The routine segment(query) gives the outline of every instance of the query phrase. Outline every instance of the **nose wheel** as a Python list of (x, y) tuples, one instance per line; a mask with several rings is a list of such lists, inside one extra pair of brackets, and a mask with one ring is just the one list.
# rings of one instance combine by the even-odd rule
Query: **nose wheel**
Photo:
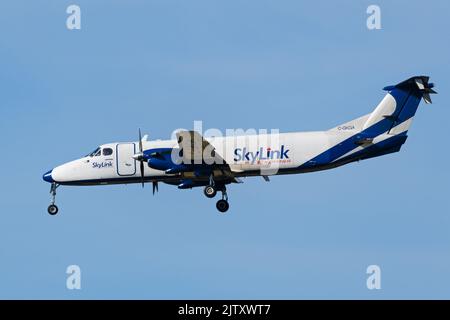
[(56, 191), (56, 189), (60, 186), (54, 182), (51, 185), (51, 187), (50, 192), (52, 197), (51, 200), (51, 204), (49, 205), (48, 210), (47, 210), (50, 215), (55, 215), (57, 214), (59, 210), (57, 206), (55, 205)]
[(51, 215), (55, 215), (57, 214), (59, 209), (58, 208), (56, 205), (52, 204), (50, 205), (49, 205), (48, 209), (48, 213)]

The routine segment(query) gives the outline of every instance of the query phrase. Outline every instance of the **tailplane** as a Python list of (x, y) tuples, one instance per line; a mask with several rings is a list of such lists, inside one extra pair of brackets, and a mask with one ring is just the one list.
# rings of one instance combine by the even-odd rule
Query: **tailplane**
[(398, 134), (407, 131), (411, 124), (422, 97), (427, 104), (431, 102), (430, 94), (437, 93), (433, 90), (434, 84), (429, 82), (429, 76), (415, 76), (396, 85), (392, 86), (388, 86), (383, 89), (389, 92), (370, 115), (362, 129), (363, 130), (376, 135), (384, 133), (391, 134)]

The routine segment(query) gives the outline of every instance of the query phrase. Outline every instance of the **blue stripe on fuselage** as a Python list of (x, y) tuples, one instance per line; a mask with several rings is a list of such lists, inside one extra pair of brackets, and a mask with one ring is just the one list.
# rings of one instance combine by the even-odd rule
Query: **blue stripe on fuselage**
[(363, 138), (373, 138), (387, 131), (391, 128), (393, 122), (391, 119), (385, 118), (372, 126), (348, 138), (323, 152), (306, 163), (300, 166), (300, 168), (306, 168), (315, 165), (321, 165), (326, 164), (332, 162), (342, 156), (359, 146), (355, 143), (359, 140)]
[(401, 146), (404, 144), (407, 138), (407, 133), (403, 131), (403, 133), (393, 136), (377, 143), (366, 147), (362, 150), (356, 152), (340, 159), (336, 162), (342, 163), (346, 163), (354, 161), (366, 159), (383, 155), (399, 151)]

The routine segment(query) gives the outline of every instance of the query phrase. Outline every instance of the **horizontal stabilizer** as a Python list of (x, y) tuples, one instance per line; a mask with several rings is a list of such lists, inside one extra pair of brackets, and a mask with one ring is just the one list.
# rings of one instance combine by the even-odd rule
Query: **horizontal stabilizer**
[(395, 88), (402, 89), (406, 91), (416, 91), (423, 96), (422, 97), (426, 104), (432, 103), (430, 96), (430, 94), (436, 94), (437, 92), (433, 90), (434, 84), (429, 82), (429, 76), (415, 76), (396, 85), (383, 88), (383, 90), (390, 91), (394, 90)]

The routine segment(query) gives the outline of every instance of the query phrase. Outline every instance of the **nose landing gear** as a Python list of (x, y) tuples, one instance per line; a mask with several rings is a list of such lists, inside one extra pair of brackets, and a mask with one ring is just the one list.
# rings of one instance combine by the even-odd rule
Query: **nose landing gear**
[(57, 206), (55, 205), (56, 191), (56, 189), (60, 186), (54, 182), (51, 185), (51, 187), (50, 192), (52, 196), (51, 200), (51, 204), (49, 205), (48, 210), (47, 210), (50, 215), (55, 215), (57, 214), (59, 210)]

